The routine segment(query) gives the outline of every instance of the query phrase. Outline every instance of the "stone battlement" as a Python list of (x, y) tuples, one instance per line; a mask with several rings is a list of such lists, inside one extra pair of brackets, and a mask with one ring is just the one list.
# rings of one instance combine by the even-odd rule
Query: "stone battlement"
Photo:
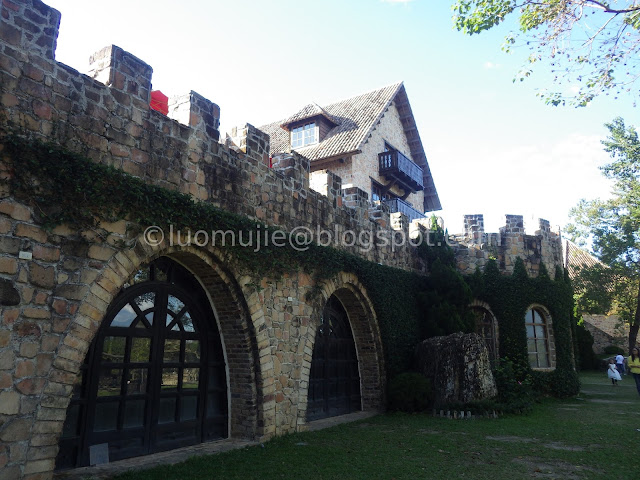
[(464, 233), (452, 236), (455, 242), (456, 259), (458, 270), (464, 274), (472, 274), (477, 267), (482, 270), (490, 258), (495, 258), (501, 271), (511, 274), (518, 256), (523, 259), (530, 275), (537, 276), (539, 269), (540, 263), (544, 263), (551, 276), (557, 266), (563, 267), (562, 256), (562, 244), (560, 234), (551, 231), (549, 220), (539, 219), (538, 228), (533, 235), (526, 235), (523, 216), (519, 215), (506, 215), (505, 226), (500, 228), (498, 233), (488, 233), (484, 231), (484, 216), (480, 214), (464, 215)]
[[(114, 45), (106, 47), (90, 57), (89, 76), (55, 60), (55, 50), (61, 13), (37, 0), (9, 0), (3, 5), (2, 34), (0, 38), (1, 117), (27, 134), (57, 144), (88, 157), (96, 162), (113, 166), (152, 184), (191, 195), (196, 199), (289, 231), (303, 226), (313, 230), (332, 230), (339, 224), (339, 231), (368, 232), (373, 239), (380, 230), (392, 232), (391, 225), (408, 235), (407, 222), (393, 221), (388, 211), (371, 211), (366, 192), (342, 191), (340, 178), (325, 171), (325, 184), (320, 176), (309, 186), (309, 160), (295, 153), (269, 159), (269, 136), (249, 124), (235, 128), (221, 144), (219, 131), (220, 109), (216, 104), (193, 91), (170, 99), (168, 116), (149, 108), (153, 68), (142, 60)], [(350, 250), (370, 260), (402, 268), (412, 268), (415, 264), (409, 246), (375, 246), (367, 250), (341, 245), (337, 241), (336, 246)]]

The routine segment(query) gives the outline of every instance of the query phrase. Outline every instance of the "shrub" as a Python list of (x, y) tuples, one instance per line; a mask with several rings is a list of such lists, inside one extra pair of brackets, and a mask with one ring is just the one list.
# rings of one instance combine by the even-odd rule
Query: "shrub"
[(580, 366), (580, 370), (594, 370), (598, 369), (598, 359), (593, 350), (593, 346), (594, 340), (592, 334), (582, 325), (576, 325), (576, 333)]
[(430, 381), (422, 375), (418, 373), (402, 373), (393, 378), (389, 383), (388, 390), (388, 408), (393, 411), (414, 412), (418, 412), (426, 410), (433, 403), (433, 394)]
[(604, 348), (604, 353), (610, 355), (615, 355), (619, 354), (624, 355), (625, 353), (624, 349), (620, 347), (614, 345), (610, 345)]
[(530, 371), (519, 366), (507, 358), (501, 358), (496, 365), (494, 372), (494, 376), (498, 392), (497, 402), (504, 413), (525, 413), (530, 411), (535, 400), (535, 393), (533, 387), (533, 379)]

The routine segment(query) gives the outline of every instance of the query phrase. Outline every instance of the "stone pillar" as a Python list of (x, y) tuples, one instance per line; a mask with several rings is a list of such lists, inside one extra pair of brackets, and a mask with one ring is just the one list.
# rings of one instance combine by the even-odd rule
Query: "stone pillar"
[(27, 51), (50, 60), (54, 60), (61, 15), (60, 12), (46, 5), (39, 0), (10, 0), (2, 3), (0, 22), (0, 43), (6, 43), (15, 50)]
[(320, 170), (311, 173), (310, 175), (309, 188), (327, 197), (328, 201), (335, 207), (340, 206), (342, 201), (341, 191), (342, 189), (342, 178), (329, 170)]
[(220, 116), (220, 110), (219, 106), (194, 91), (187, 94), (170, 98), (168, 106), (169, 108), (168, 117), (173, 119), (183, 124), (205, 133), (210, 138), (215, 141), (218, 141), (220, 136), (219, 130)]
[(307, 158), (295, 153), (282, 153), (272, 157), (272, 166), (273, 170), (283, 175), (285, 179), (285, 185), (293, 190), (293, 194), (305, 196), (309, 189), (309, 174), (310, 164)]
[(270, 146), (270, 139), (269, 135), (263, 132), (252, 125), (248, 123), (243, 126), (237, 127), (233, 127), (231, 131), (231, 139), (236, 146), (244, 153), (260, 163), (270, 166), (270, 158), (269, 154)]
[(504, 230), (506, 234), (514, 233), (515, 234), (524, 234), (524, 223), (522, 215), (514, 215), (506, 214), (506, 222)]
[(550, 223), (549, 221), (541, 218), (539, 218), (539, 229), (534, 233), (537, 235), (542, 235), (543, 237), (547, 237), (549, 236), (551, 232)]
[(361, 222), (366, 218), (368, 218), (369, 204), (369, 198), (368, 193), (356, 187), (351, 187), (342, 189), (343, 205), (354, 210), (355, 217)]
[(125, 106), (131, 104), (141, 110), (149, 110), (152, 72), (152, 67), (130, 53), (112, 44), (93, 54), (90, 58), (89, 76), (126, 95), (114, 95), (115, 100)]
[(465, 239), (470, 241), (473, 243), (482, 243), (483, 236), (484, 232), (484, 223), (483, 214), (472, 214), (470, 215), (464, 215), (464, 235)]

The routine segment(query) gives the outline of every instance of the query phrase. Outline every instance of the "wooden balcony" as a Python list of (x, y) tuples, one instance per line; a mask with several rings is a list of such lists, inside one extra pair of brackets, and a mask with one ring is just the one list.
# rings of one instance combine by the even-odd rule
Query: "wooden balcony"
[(417, 210), (410, 204), (406, 202), (399, 198), (395, 198), (393, 199), (383, 200), (384, 203), (389, 206), (391, 213), (399, 212), (404, 214), (408, 217), (409, 221), (420, 218), (424, 218), (425, 216), (423, 213)]
[(379, 162), (379, 174), (396, 181), (398, 185), (406, 191), (414, 192), (423, 190), (423, 169), (401, 153), (397, 151), (387, 151), (378, 154)]

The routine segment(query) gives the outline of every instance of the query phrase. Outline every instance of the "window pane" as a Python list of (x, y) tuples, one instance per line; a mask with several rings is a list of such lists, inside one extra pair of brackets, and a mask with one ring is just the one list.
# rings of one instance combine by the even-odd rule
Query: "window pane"
[(162, 384), (161, 386), (162, 390), (176, 390), (178, 385), (178, 368), (164, 368), (162, 375)]
[(171, 423), (175, 421), (176, 399), (173, 397), (169, 398), (161, 398), (159, 408), (159, 418), (158, 423)]
[(106, 336), (104, 340), (101, 358), (101, 362), (114, 363), (119, 363), (124, 362), (124, 358), (126, 343), (126, 337), (122, 337)]
[(183, 328), (184, 332), (195, 332), (195, 329), (193, 324), (193, 320), (190, 315), (189, 312), (185, 312), (185, 314), (181, 317), (181, 321)]
[(130, 362), (147, 362), (149, 361), (151, 338), (132, 338), (132, 343), (130, 357)]
[(171, 295), (169, 295), (168, 300), (168, 309), (174, 313), (176, 314), (180, 312), (184, 307), (185, 306), (183, 302), (176, 297)]
[(136, 318), (136, 314), (133, 308), (130, 304), (126, 304), (117, 314), (112, 321), (110, 326), (115, 327), (124, 327), (122, 328), (130, 327), (132, 323)]
[(164, 348), (163, 361), (166, 363), (170, 363), (179, 362), (180, 356), (180, 339), (166, 339)]
[(123, 373), (123, 369), (102, 369), (100, 373), (98, 387), (98, 397), (111, 396), (115, 396), (120, 395)]
[(538, 368), (538, 363), (537, 358), (538, 358), (536, 354), (534, 353), (530, 353), (528, 357), (529, 357), (529, 362), (531, 367), (534, 368)]
[(94, 432), (116, 430), (117, 426), (117, 421), (119, 402), (108, 402), (106, 403), (97, 403), (95, 409), (95, 413)]
[(225, 394), (221, 393), (210, 393), (207, 397), (207, 417), (210, 418), (215, 415), (222, 413), (226, 411), (226, 398)]
[(144, 420), (145, 406), (146, 400), (141, 399), (139, 400), (130, 400), (126, 402), (125, 407), (124, 424), (124, 428), (140, 427), (144, 425)]
[(540, 356), (545, 356), (546, 358), (547, 352), (546, 341), (544, 340), (536, 340), (536, 350)]
[(531, 339), (528, 339), (527, 345), (528, 349), (528, 352), (531, 353), (536, 352), (536, 347), (535, 340)]
[(185, 340), (185, 363), (200, 363), (200, 342), (197, 340)]
[(148, 309), (153, 307), (155, 302), (156, 294), (155, 292), (149, 292), (139, 296), (134, 299), (134, 301), (141, 311), (143, 312)]
[(527, 338), (534, 338), (534, 327), (531, 325), (527, 325), (526, 328), (527, 334)]
[(526, 313), (525, 318), (525, 323), (533, 323), (533, 312), (532, 310), (528, 310)]
[(197, 389), (199, 385), (199, 368), (186, 368), (183, 370), (182, 389)]
[(538, 355), (539, 363), (539, 367), (542, 368), (547, 368), (550, 366), (548, 360), (548, 358), (546, 354), (543, 355), (541, 354)]
[(138, 394), (142, 394), (146, 393), (147, 382), (148, 374), (148, 369), (133, 369), (129, 371), (129, 378), (127, 382), (127, 395)]
[(540, 313), (541, 312), (535, 311), (534, 312), (534, 322), (538, 324), (544, 324), (544, 319)]
[(181, 399), (181, 408), (180, 417), (181, 421), (192, 420), (197, 418), (197, 396), (183, 396)]

